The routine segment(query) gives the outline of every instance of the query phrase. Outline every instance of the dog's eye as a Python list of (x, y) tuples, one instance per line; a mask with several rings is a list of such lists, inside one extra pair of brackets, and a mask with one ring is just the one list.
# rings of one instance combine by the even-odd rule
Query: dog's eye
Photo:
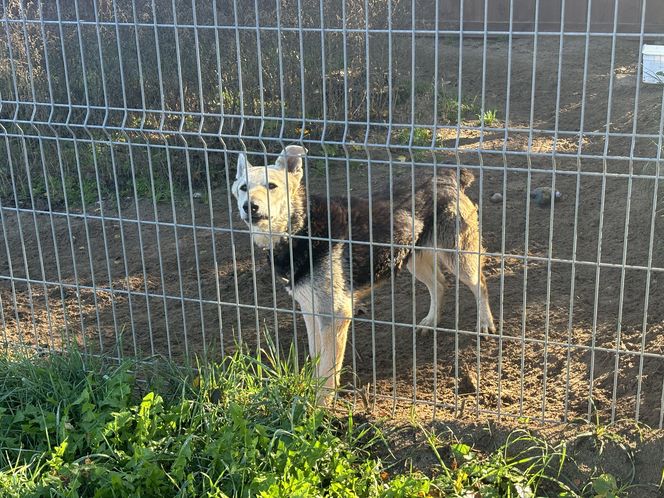
[(277, 184), (269, 182), (271, 183), (268, 184), (268, 188), (271, 190), (275, 189), (279, 186)]
[(239, 187), (240, 192), (241, 191), (246, 192), (247, 190), (247, 186), (248, 185), (244, 184)]

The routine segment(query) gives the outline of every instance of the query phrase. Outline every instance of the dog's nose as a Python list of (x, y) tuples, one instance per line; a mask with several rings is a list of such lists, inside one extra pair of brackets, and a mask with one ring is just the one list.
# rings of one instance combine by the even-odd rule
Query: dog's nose
[[(258, 212), (259, 208), (260, 207), (256, 204), (252, 202), (251, 205), (251, 214), (255, 214)], [(244, 211), (247, 213), (249, 213), (249, 203), (247, 202), (245, 202), (243, 206)]]

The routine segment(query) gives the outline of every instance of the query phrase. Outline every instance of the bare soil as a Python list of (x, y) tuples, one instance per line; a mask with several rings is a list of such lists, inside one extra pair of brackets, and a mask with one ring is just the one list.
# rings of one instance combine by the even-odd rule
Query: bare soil
[[(481, 207), (481, 230), (489, 256), (486, 268), (493, 311), (500, 324), (498, 336), (476, 335), (476, 305), (469, 291), (462, 286), (455, 300), (456, 281), (450, 278), (440, 332), (415, 334), (413, 325), (427, 313), (429, 293), (407, 273), (399, 274), (394, 284), (377, 289), (373, 304), (366, 304), (353, 325), (344, 381), (359, 391), (380, 395), (374, 408), (380, 412), (408, 414), (410, 399), (441, 404), (441, 414), (472, 417), (498, 411), (506, 417), (567, 421), (597, 413), (602, 420), (635, 419), (661, 428), (664, 373), (664, 216), (655, 163), (638, 159), (657, 156), (657, 139), (612, 135), (607, 143), (604, 136), (532, 132), (528, 129), (572, 131), (605, 131), (609, 119), (611, 133), (659, 135), (663, 89), (640, 86), (636, 108), (638, 42), (619, 39), (616, 46), (611, 105), (607, 105), (610, 79), (611, 39), (592, 40), (584, 86), (585, 37), (565, 38), (558, 91), (559, 39), (546, 36), (539, 40), (534, 72), (532, 40), (514, 39), (509, 96), (507, 86), (507, 40), (488, 41), (486, 82), (482, 82), (483, 41), (470, 39), (463, 46), (462, 88), (465, 95), (484, 95), (487, 109), (497, 109), (498, 120), (505, 120), (508, 95), (510, 127), (524, 130), (511, 132), (506, 142), (503, 133), (440, 130), (445, 147), (459, 142), (461, 162), (475, 168), (477, 181), (468, 194)], [(2, 308), (0, 340), (49, 348), (73, 339), (92, 351), (187, 358), (201, 352), (217, 358), (238, 342), (263, 343), (266, 330), (283, 349), (294, 340), (301, 357), (307, 345), (302, 318), (294, 320), (293, 302), (275, 279), (264, 255), (252, 249), (244, 226), (234, 212), (228, 189), (215, 188), (209, 201), (192, 197), (155, 205), (151, 200), (109, 200), (83, 213), (20, 212), (3, 206), (0, 245), (0, 293)], [(328, 172), (308, 171), (310, 191), (361, 195), (389, 180), (407, 182), (420, 170), (400, 152), (385, 152), (372, 154), (371, 178), (366, 163), (347, 165), (345, 159), (330, 158)], [(554, 183), (564, 197), (550, 209), (529, 202), (529, 190)], [(456, 85), (458, 44), (445, 42), (440, 51), (446, 78)], [(418, 44), (418, 70), (426, 76), (431, 39)], [(416, 114), (431, 106), (425, 95), (417, 101)], [(489, 199), (496, 191), (504, 195), (504, 204), (492, 204)], [(455, 156), (441, 154), (438, 162), (455, 163)], [(576, 159), (579, 152), (609, 159)], [(637, 160), (610, 159), (631, 154)], [(487, 153), (463, 152), (480, 147)], [(416, 162), (431, 160), (415, 155)]]

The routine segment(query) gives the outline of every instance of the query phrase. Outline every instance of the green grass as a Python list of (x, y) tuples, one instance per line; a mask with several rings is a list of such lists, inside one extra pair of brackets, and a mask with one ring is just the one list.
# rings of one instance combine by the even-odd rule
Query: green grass
[(459, 120), (459, 116), (462, 121), (469, 119), (477, 114), (480, 110), (478, 103), (478, 97), (474, 96), (471, 98), (463, 96), (460, 107), (458, 97), (459, 96), (442, 91), (438, 97), (438, 107), (442, 117), (448, 122), (445, 124), (462, 124)]
[[(197, 372), (176, 368), (162, 361), (147, 365), (129, 362), (117, 363), (84, 357), (75, 352), (45, 357), (0, 356), (0, 496), (67, 496), (72, 497), (163, 496), (257, 496), (406, 497), (415, 496), (541, 496), (540, 488), (546, 490), (546, 496), (576, 496), (558, 477), (566, 457), (563, 445), (555, 448), (523, 431), (516, 432), (501, 449), (486, 455), (457, 440), (447, 441), (421, 427), (429, 446), (421, 449), (434, 453), (439, 465), (431, 477), (413, 470), (398, 471), (376, 455), (385, 453), (386, 442), (377, 426), (361, 424), (350, 415), (339, 417), (315, 405), (317, 387), (310, 362), (297, 371), (292, 354), (285, 361), (264, 350), (260, 356), (238, 352), (219, 364), (201, 364)], [(612, 486), (609, 476), (598, 482), (601, 489)]]
[(483, 113), (478, 114), (478, 120), (483, 121), (485, 126), (490, 127), (497, 123), (497, 112), (494, 108), (494, 110), (487, 110)]
[[(365, 437), (365, 430), (356, 427), (340, 433), (334, 428), (332, 416), (314, 406), (317, 385), (312, 380), (310, 365), (296, 373), (292, 361), (278, 361), (264, 353), (263, 360), (239, 352), (223, 363), (202, 367), (197, 374), (159, 365), (150, 377), (147, 390), (132, 372), (140, 366), (127, 362), (119, 366), (97, 360), (85, 365), (82, 356), (74, 353), (46, 358), (2, 358), (0, 373), (0, 496), (312, 496), (324, 493), (329, 496), (378, 496), (383, 488), (377, 461), (367, 458), (368, 452), (357, 443)], [(396, 479), (392, 489), (405, 491), (413, 486), (427, 486), (422, 477)]]
[[(55, 209), (63, 209), (66, 204), (71, 208), (94, 208), (98, 201), (130, 198), (153, 199), (159, 203), (184, 196), (189, 190), (189, 173), (193, 189), (202, 189), (208, 184), (203, 161), (191, 159), (189, 169), (180, 166), (184, 160), (179, 151), (171, 152), (171, 174), (168, 170), (167, 154), (161, 149), (156, 147), (147, 152), (145, 148), (134, 147), (130, 152), (130, 145), (118, 144), (112, 146), (107, 143), (83, 143), (75, 145), (64, 141), (57, 147), (52, 143), (46, 143), (41, 150), (35, 139), (20, 141), (14, 139), (9, 141), (9, 147), (4, 147), (6, 153), (12, 160), (12, 167), (0, 170), (0, 200), (12, 206), (15, 202), (21, 207), (30, 207), (43, 208), (48, 200)], [(210, 180), (214, 186), (219, 183), (221, 172), (216, 171)], [(26, 168), (26, 158), (30, 168)]]
[(412, 145), (419, 146), (431, 146), (433, 143), (432, 136), (432, 131), (430, 128), (420, 127), (415, 127), (411, 130), (410, 128), (403, 128), (397, 129), (394, 133), (394, 139), (397, 144), (403, 145), (407, 145), (411, 143), (411, 133), (412, 135)]

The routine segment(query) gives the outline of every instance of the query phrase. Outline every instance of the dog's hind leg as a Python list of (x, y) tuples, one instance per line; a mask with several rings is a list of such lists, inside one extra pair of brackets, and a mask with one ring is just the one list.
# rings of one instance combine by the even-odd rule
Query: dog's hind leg
[[(483, 333), (491, 332), (495, 334), (495, 327), (492, 313), (490, 308), (487, 285), (485, 278), (482, 272), (482, 266), (477, 254), (469, 253), (459, 253), (459, 280), (467, 286), (473, 293), (478, 303), (479, 313), (480, 328)], [(441, 258), (444, 265), (450, 272), (456, 275), (457, 272), (455, 255), (449, 254), (442, 254)]]
[(437, 326), (437, 323), (443, 303), (443, 298), (446, 284), (443, 272), (441, 266), (435, 264), (435, 253), (431, 250), (424, 250), (416, 249), (412, 254), (407, 263), (407, 267), (412, 274), (421, 282), (425, 284), (430, 294), (430, 306), (428, 314), (417, 326), (422, 330), (428, 328)]

